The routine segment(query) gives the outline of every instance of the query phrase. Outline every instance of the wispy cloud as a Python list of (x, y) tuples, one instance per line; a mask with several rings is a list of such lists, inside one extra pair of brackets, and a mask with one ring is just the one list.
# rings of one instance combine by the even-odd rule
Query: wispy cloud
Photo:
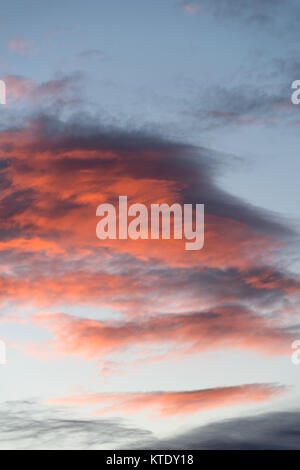
[(34, 41), (30, 40), (27, 40), (20, 36), (12, 38), (9, 42), (8, 47), (8, 48), (11, 53), (16, 53), (22, 55), (28, 55), (36, 54), (39, 50)]
[(194, 6), (189, 4), (185, 4), (187, 5), (184, 5), (184, 8), (186, 12), (190, 14), (194, 14), (198, 12), (200, 10), (200, 6), (198, 5)]
[(99, 49), (88, 49), (83, 51), (78, 54), (78, 57), (82, 59), (90, 59), (94, 58), (98, 59), (102, 59), (106, 57), (103, 51)]
[(292, 26), (291, 20), (293, 15), (296, 19), (299, 12), (299, 8), (296, 2), (289, 0), (201, 0), (195, 0), (191, 2), (184, 0), (181, 3), (187, 12), (193, 14), (200, 8), (214, 15), (218, 21), (227, 21), (241, 23), (245, 23), (265, 28), (270, 25), (276, 29), (278, 22), (278, 15), (280, 15), (281, 23), (294, 29), (297, 25), (295, 20)]
[(219, 408), (237, 406), (268, 401), (286, 391), (285, 387), (278, 386), (271, 384), (244, 384), (246, 385), (200, 390), (171, 392), (167, 391), (163, 392), (135, 393), (115, 393), (113, 394), (105, 393), (58, 398), (49, 402), (56, 405), (86, 406), (90, 405), (94, 407), (101, 407), (93, 412), (100, 415), (106, 413), (123, 413), (131, 415), (145, 410), (153, 414), (154, 409), (160, 416), (167, 417), (181, 415), (187, 415)]
[(85, 419), (78, 415), (71, 414), (67, 411), (56, 407), (45, 407), (35, 400), (2, 402), (0, 413), (1, 424), (0, 437), (0, 449), (26, 450), (83, 449), (103, 449), (112, 448), (116, 445), (120, 447), (129, 447), (141, 439), (151, 438), (151, 433), (145, 430), (133, 427), (118, 419)]
[(54, 101), (61, 100), (61, 101), (74, 100), (78, 85), (81, 77), (77, 74), (74, 75), (62, 76), (45, 82), (39, 83), (29, 78), (18, 75), (7, 75), (3, 77), (7, 87), (8, 103), (28, 101), (36, 105), (50, 99)]
[(79, 354), (88, 359), (104, 359), (113, 353), (117, 355), (133, 347), (148, 357), (155, 356), (155, 347), (163, 344), (166, 351), (171, 351), (195, 353), (212, 350), (228, 349), (253, 350), (261, 354), (274, 355), (290, 355), (290, 345), (297, 331), (274, 325), (274, 321), (269, 321), (240, 306), (228, 306), (209, 311), (202, 311), (198, 313), (166, 314), (138, 321), (118, 322), (106, 322), (74, 317), (64, 314), (37, 314), (34, 318), (36, 323), (47, 328), (53, 333), (55, 338), (53, 345), (55, 354)]

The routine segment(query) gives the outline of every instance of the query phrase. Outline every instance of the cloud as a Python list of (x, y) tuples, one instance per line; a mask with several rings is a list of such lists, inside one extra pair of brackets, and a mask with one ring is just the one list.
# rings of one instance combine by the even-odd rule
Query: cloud
[[(278, 15), (283, 23), (291, 27), (292, 20), (296, 18), (299, 13), (299, 8), (296, 2), (289, 0), (194, 0), (192, 3), (185, 0), (180, 2), (186, 10), (192, 13), (199, 7), (212, 14), (220, 21), (226, 21), (245, 23), (265, 28), (270, 25), (277, 27)], [(295, 20), (293, 26), (297, 26)]]
[(101, 59), (105, 58), (105, 54), (99, 49), (88, 49), (83, 51), (78, 54), (78, 57), (82, 59), (89, 59), (96, 58)]
[(2, 403), (0, 413), (1, 424), (0, 437), (0, 448), (4, 450), (40, 450), (71, 449), (78, 450), (105, 449), (117, 446), (121, 448), (131, 446), (142, 437), (150, 439), (151, 435), (148, 431), (130, 426), (118, 419), (84, 419), (80, 416), (75, 417), (66, 411), (56, 407), (49, 408), (41, 405), (35, 399), (25, 401), (14, 401)]
[(140, 448), (147, 449), (154, 449), (218, 450), (300, 450), (300, 412), (297, 410), (286, 412), (275, 412), (251, 417), (239, 418), (211, 424), (201, 427), (193, 429), (183, 434), (162, 440), (155, 439), (151, 440), (145, 445), (145, 443), (141, 444)]
[(184, 7), (186, 12), (190, 14), (195, 14), (198, 10), (199, 12), (200, 6), (193, 6), (189, 4), (186, 4)]
[(36, 314), (33, 318), (37, 325), (47, 328), (54, 336), (53, 346), (55, 354), (79, 354), (87, 359), (99, 359), (103, 360), (113, 354), (117, 357), (125, 351), (134, 347), (136, 355), (141, 354), (148, 359), (156, 354), (158, 346), (164, 351), (172, 351), (178, 354), (189, 353), (197, 353), (206, 351), (226, 349), (253, 350), (265, 355), (286, 355), (291, 353), (291, 344), (298, 331), (276, 323), (275, 319), (271, 320), (258, 315), (242, 306), (233, 305), (220, 307), (210, 311), (202, 311), (194, 313), (166, 314), (139, 320), (112, 322), (99, 321), (75, 317), (65, 314), (56, 314), (46, 313)]
[(289, 86), (287, 86), (288, 80), (282, 85), (274, 85), (271, 90), (268, 84), (254, 85), (246, 78), (243, 85), (233, 86), (231, 84), (210, 86), (201, 94), (201, 98), (195, 101), (201, 104), (193, 104), (194, 111), (189, 111), (198, 122), (201, 127), (207, 130), (214, 129), (218, 126), (270, 126), (278, 124), (278, 119), (289, 119), (294, 115), (296, 107), (291, 103)]
[[(268, 248), (279, 247), (277, 237), (290, 231), (261, 211), (226, 193), (214, 182), (214, 164), (206, 149), (197, 149), (175, 142), (168, 142), (158, 136), (107, 128), (87, 123), (65, 123), (46, 116), (28, 124), (27, 128), (2, 132), (0, 139), (3, 159), (10, 163), (2, 173), (6, 180), (10, 179), (12, 191), (33, 191), (34, 203), (23, 213), (27, 220), (22, 221), (22, 213), (15, 220), (15, 225), (32, 224), (32, 231), (42, 235), (49, 231), (57, 229), (57, 219), (60, 219), (60, 232), (68, 230), (68, 244), (74, 236), (83, 243), (88, 240), (89, 244), (100, 246), (100, 241), (91, 237), (95, 224), (95, 207), (103, 201), (114, 201), (118, 194), (127, 194), (130, 202), (138, 199), (147, 204), (155, 202), (182, 202), (195, 203), (200, 201), (206, 205), (206, 249), (192, 257), (182, 249), (184, 242), (178, 241), (168, 242), (169, 250), (161, 251), (164, 242), (152, 243), (141, 241), (118, 244), (109, 241), (104, 244), (114, 251), (129, 252), (139, 258), (145, 257), (146, 247), (151, 250), (148, 255), (181, 266), (199, 263), (200, 256), (205, 264), (217, 266), (231, 262), (238, 265), (248, 263), (248, 257), (262, 256)], [(26, 154), (31, 154), (31, 160), (26, 159)], [(230, 235), (225, 229), (230, 226)], [(46, 196), (47, 204), (43, 201)]]
[(106, 413), (130, 414), (131, 415), (145, 410), (151, 412), (152, 417), (155, 410), (162, 417), (167, 417), (179, 415), (184, 415), (226, 407), (237, 406), (268, 401), (282, 393), (286, 390), (285, 387), (278, 386), (270, 384), (245, 384), (245, 385), (229, 387), (222, 387), (211, 389), (171, 392), (166, 391), (162, 392), (136, 393), (101, 393), (97, 394), (58, 398), (51, 401), (50, 403), (56, 405), (86, 406), (101, 407), (94, 412), (100, 415)]
[(287, 412), (276, 412), (217, 422), (162, 439), (158, 439), (149, 431), (131, 426), (119, 418), (110, 419), (96, 418), (85, 419), (78, 415), (71, 414), (66, 407), (56, 406), (47, 407), (34, 400), (6, 402), (1, 404), (0, 419), (1, 417), (0, 445), (1, 449), (23, 450), (70, 449), (84, 450), (116, 448), (121, 449), (157, 449), (212, 450), (217, 449), (256, 450), (299, 450), (300, 422), (300, 414), (298, 410)]
[(80, 75), (75, 74), (52, 79), (43, 83), (38, 83), (31, 79), (18, 75), (6, 75), (3, 79), (6, 83), (8, 99), (8, 103), (13, 102), (32, 101), (35, 105), (39, 104), (43, 101), (50, 99), (55, 101), (60, 100), (74, 99), (80, 79)]
[(38, 49), (35, 44), (34, 41), (28, 40), (26, 40), (22, 37), (20, 36), (12, 38), (9, 42), (8, 47), (10, 52), (15, 53), (22, 55), (34, 54), (38, 52)]
[[(54, 336), (52, 347), (61, 354), (79, 354), (87, 358), (106, 358), (111, 352), (117, 355), (138, 345), (139, 353), (153, 358), (162, 343), (169, 353), (177, 348), (190, 353), (227, 348), (256, 351), (261, 354), (289, 354), (293, 336), (298, 330), (295, 313), (299, 304), (300, 280), (288, 268), (296, 235), (287, 222), (224, 191), (218, 182), (224, 168), (219, 155), (206, 148), (198, 148), (145, 131), (112, 127), (86, 114), (63, 120), (50, 114), (40, 114), (24, 124), (0, 131), (0, 155), (3, 161), (0, 172), (0, 214), (3, 221), (0, 234), (2, 265), (0, 272), (1, 305), (31, 305), (48, 310), (49, 314), (36, 317), (40, 327), (47, 327)], [(129, 202), (141, 202), (148, 205), (154, 202), (205, 203), (205, 246), (203, 250), (191, 253), (184, 250), (184, 240), (111, 240), (99, 241), (96, 236), (96, 208), (102, 202), (116, 203), (119, 195), (128, 195)], [(104, 322), (93, 320), (61, 314), (53, 315), (52, 308), (64, 312), (64, 306), (111, 307), (123, 317), (119, 322)], [(48, 83), (38, 91), (55, 94), (57, 89), (64, 95), (64, 83)], [(283, 262), (286, 247), (290, 253)]]
[(297, 116), (297, 107), (291, 103), (291, 83), (299, 76), (300, 68), (299, 61), (293, 57), (288, 56), (283, 59), (278, 57), (270, 58), (259, 51), (255, 51), (248, 56), (247, 65), (242, 65), (234, 75), (223, 77), (221, 85), (220, 81), (207, 85), (202, 83), (200, 87), (195, 87), (193, 95), (189, 101), (189, 105), (182, 110), (183, 114), (197, 120), (197, 126), (204, 130), (213, 130), (220, 126), (224, 128), (228, 126), (240, 127), (259, 126), (269, 127), (281, 125), (291, 125)]
[[(270, 267), (252, 269), (244, 271), (231, 268), (226, 270), (218, 269), (175, 269), (154, 267), (147, 262), (137, 262), (135, 258), (124, 256), (110, 256), (105, 252), (101, 252), (101, 266), (99, 266), (100, 252), (97, 257), (83, 253), (78, 257), (70, 256), (53, 241), (36, 238), (29, 239), (21, 238), (0, 242), (0, 248), (2, 260), (2, 268), (0, 272), (1, 302), (9, 301), (18, 304), (29, 303), (39, 308), (61, 307), (62, 303), (69, 305), (89, 305), (109, 307), (121, 312), (129, 318), (138, 318), (157, 315), (163, 313), (187, 313), (194, 314), (197, 309), (214, 309), (218, 306), (238, 304), (242, 307), (250, 303), (253, 312), (262, 312), (272, 316), (277, 311), (283, 315), (286, 322), (296, 320), (297, 300), (300, 290), (300, 280), (286, 273), (274, 270)], [(32, 267), (30, 272), (28, 266)]]

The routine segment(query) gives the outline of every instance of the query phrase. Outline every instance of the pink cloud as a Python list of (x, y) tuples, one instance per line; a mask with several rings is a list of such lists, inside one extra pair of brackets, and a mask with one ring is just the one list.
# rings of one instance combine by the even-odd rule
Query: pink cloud
[(28, 99), (36, 88), (36, 83), (32, 80), (21, 76), (13, 75), (8, 75), (4, 78), (7, 88), (7, 92), (9, 96), (9, 102), (12, 98), (15, 101), (21, 101), (25, 99)]
[(50, 401), (50, 404), (57, 405), (84, 406), (99, 406), (102, 408), (96, 411), (97, 415), (108, 413), (121, 413), (128, 414), (137, 413), (145, 411), (156, 412), (161, 416), (168, 417), (179, 415), (186, 415), (199, 412), (208, 411), (213, 409), (244, 405), (248, 403), (260, 403), (268, 401), (287, 391), (287, 387), (271, 384), (247, 384), (239, 386), (223, 387), (190, 391), (164, 392), (132, 393), (104, 393), (66, 397), (58, 398)]
[(269, 321), (240, 306), (230, 306), (216, 309), (210, 312), (201, 312), (186, 314), (166, 314), (139, 320), (124, 322), (106, 322), (76, 317), (60, 313), (55, 314), (47, 313), (36, 314), (33, 318), (36, 324), (47, 329), (55, 336), (52, 345), (54, 354), (63, 355), (71, 355), (78, 354), (87, 360), (98, 359), (106, 359), (113, 354), (119, 354), (134, 347), (137, 353), (143, 354), (149, 358), (155, 356), (155, 350), (158, 345), (164, 344), (166, 349), (171, 353), (175, 351), (177, 346), (181, 344), (181, 354), (196, 354), (204, 351), (225, 349), (253, 350), (263, 354), (275, 356), (289, 354), (292, 335)]
[(62, 96), (72, 90), (73, 83), (72, 79), (63, 77), (64, 78), (51, 80), (42, 83), (38, 83), (31, 79), (18, 75), (7, 75), (3, 78), (6, 84), (8, 97), (8, 102), (13, 101), (18, 101), (29, 100), (37, 102), (48, 97)]
[(35, 45), (34, 41), (28, 41), (23, 38), (20, 36), (13, 38), (9, 41), (8, 47), (10, 52), (15, 53), (17, 53), (23, 55), (28, 54), (32, 54), (37, 53), (38, 49)]
[(184, 6), (185, 11), (190, 14), (194, 14), (201, 9), (200, 8), (199, 6), (193, 6), (188, 4)]

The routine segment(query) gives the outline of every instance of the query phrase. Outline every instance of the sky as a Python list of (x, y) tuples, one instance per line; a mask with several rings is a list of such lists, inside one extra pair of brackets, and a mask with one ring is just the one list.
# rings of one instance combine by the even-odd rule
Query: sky
[[(295, 0), (109, 0), (64, 1), (2, 0), (0, 24), (0, 79), (6, 83), (7, 103), (0, 106), (0, 303), (0, 339), (6, 347), (6, 363), (0, 366), (0, 449), (300, 449), (300, 368), (292, 359), (294, 341), (300, 340), (299, 313), (300, 273), (299, 244), (299, 141), (300, 107), (291, 103), (292, 81), (300, 79), (299, 32), (300, 4)], [(126, 195), (130, 204), (205, 204), (205, 245), (200, 251), (185, 251), (183, 240), (100, 240), (96, 235), (96, 208), (103, 203), (115, 203), (120, 195)]]

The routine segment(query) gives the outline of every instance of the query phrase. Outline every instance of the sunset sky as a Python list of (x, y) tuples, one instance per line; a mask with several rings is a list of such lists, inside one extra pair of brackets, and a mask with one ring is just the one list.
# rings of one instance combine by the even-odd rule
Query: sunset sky
[[(225, 448), (246, 449), (300, 448), (300, 367), (292, 363), (292, 343), (300, 338), (299, 176), (300, 172), (300, 106), (291, 104), (292, 82), (300, 79), (300, 3), (296, 0), (85, 0), (51, 0), (2, 0), (0, 24), (0, 78), (7, 86), (7, 105), (0, 105), (0, 255), (0, 339), (6, 343), (7, 364), (0, 366), (0, 449), (138, 449), (142, 448), (205, 449)], [(205, 204), (205, 245), (201, 251), (185, 251), (184, 240), (98, 240), (96, 209), (102, 203), (116, 204), (120, 195), (127, 195), (129, 203), (156, 204)]]

